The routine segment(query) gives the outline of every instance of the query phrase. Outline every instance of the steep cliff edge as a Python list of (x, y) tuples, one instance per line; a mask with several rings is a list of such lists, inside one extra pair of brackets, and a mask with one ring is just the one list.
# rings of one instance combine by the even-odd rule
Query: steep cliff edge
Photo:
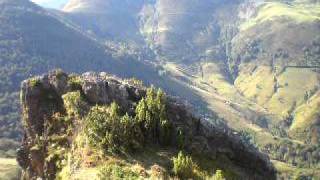
[[(94, 171), (109, 162), (120, 161), (122, 170), (129, 165), (131, 170), (138, 174), (137, 178), (149, 178), (154, 170), (168, 172), (168, 176), (175, 176), (171, 174), (172, 165), (171, 159), (181, 149), (192, 156), (202, 174), (208, 174), (215, 169), (221, 169), (226, 172), (225, 176), (234, 179), (275, 179), (275, 172), (268, 158), (250, 146), (245, 144), (234, 132), (224, 128), (215, 127), (204, 121), (192, 115), (190, 108), (172, 97), (168, 97), (160, 91), (156, 92), (153, 88), (146, 88), (137, 80), (125, 80), (117, 78), (106, 73), (86, 73), (80, 76), (67, 74), (57, 70), (44, 75), (26, 80), (21, 85), (21, 98), (23, 113), (24, 138), (21, 147), (18, 151), (17, 159), (23, 170), (23, 179), (35, 179), (39, 177), (47, 179), (78, 177), (82, 178), (86, 177), (78, 174), (93, 174), (98, 177), (99, 172)], [(111, 130), (105, 130), (104, 135), (110, 137), (105, 141), (100, 141), (98, 129), (115, 128), (111, 134)], [(150, 108), (158, 100), (161, 105), (158, 114)], [(152, 128), (148, 131), (147, 121), (151, 119), (159, 119)], [(113, 122), (115, 127), (103, 127), (105, 122)], [(115, 122), (122, 114), (120, 126)], [(120, 131), (119, 138), (109, 135), (115, 135), (116, 131)], [(159, 155), (165, 148), (166, 155)], [(132, 170), (138, 164), (140, 169)], [(154, 101), (149, 101), (151, 97), (155, 97)], [(101, 123), (96, 124), (92, 126), (96, 121)], [(123, 127), (122, 122), (127, 122)], [(124, 137), (129, 137), (127, 142)], [(106, 120), (110, 117), (111, 121)], [(96, 141), (92, 142), (96, 137)]]

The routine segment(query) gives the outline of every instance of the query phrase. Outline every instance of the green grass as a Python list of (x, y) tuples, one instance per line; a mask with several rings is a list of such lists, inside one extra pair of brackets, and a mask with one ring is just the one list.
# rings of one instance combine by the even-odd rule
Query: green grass
[(314, 89), (317, 84), (319, 84), (318, 74), (314, 72), (310, 69), (298, 68), (288, 68), (285, 72), (278, 77), (278, 81), (279, 87), (278, 91), (272, 98), (268, 103), (268, 108), (273, 112), (278, 114), (282, 116), (286, 116), (287, 112), (293, 107), (295, 103), (297, 107), (304, 103), (304, 96), (307, 91)]
[(288, 175), (292, 176), (303, 175), (308, 176), (319, 177), (320, 173), (320, 169), (304, 168), (300, 168), (293, 166), (287, 164), (279, 161), (273, 160), (272, 159), (272, 163), (280, 175), (281, 174), (283, 176), (288, 176)]
[(296, 133), (301, 132), (310, 126), (311, 126), (320, 114), (319, 110), (320, 106), (320, 92), (319, 92), (312, 97), (312, 98), (308, 100), (308, 102), (298, 107), (295, 113), (295, 118), (290, 128), (290, 133), (294, 135)]
[(256, 17), (250, 19), (241, 25), (240, 28), (241, 30), (245, 30), (258, 24), (268, 21), (273, 20), (280, 17), (283, 17), (291, 19), (299, 23), (302, 22), (309, 22), (317, 20), (320, 20), (320, 5), (318, 4), (313, 4), (313, 5), (302, 3), (294, 3), (291, 5), (286, 4), (277, 2), (268, 2), (261, 6), (258, 12)]
[[(277, 75), (271, 71), (271, 67), (265, 66), (261, 66), (254, 71), (256, 72), (250, 72), (250, 65), (246, 64), (245, 66), (248, 72), (243, 71), (239, 76), (235, 82), (235, 85), (244, 96), (253, 100), (270, 111), (273, 114), (279, 117), (279, 119), (288, 116), (288, 111), (295, 110), (295, 103), (297, 107), (305, 103), (304, 96), (307, 91), (314, 89), (319, 82), (318, 75), (310, 69), (302, 68), (287, 68), (281, 75)], [(278, 88), (275, 91), (275, 86)]]
[(19, 168), (17, 163), (15, 159), (11, 158), (12, 159), (6, 158), (0, 158), (0, 179), (3, 180), (19, 179)]
[(244, 96), (248, 98), (252, 99), (259, 104), (262, 105), (264, 104), (270, 99), (274, 92), (274, 83), (275, 85), (274, 77), (273, 73), (271, 71), (271, 67), (267, 66), (261, 66), (258, 68), (253, 72), (251, 71), (253, 70), (249, 65), (245, 65), (249, 67), (245, 69), (249, 70), (246, 72), (242, 72), (236, 80), (235, 85)]

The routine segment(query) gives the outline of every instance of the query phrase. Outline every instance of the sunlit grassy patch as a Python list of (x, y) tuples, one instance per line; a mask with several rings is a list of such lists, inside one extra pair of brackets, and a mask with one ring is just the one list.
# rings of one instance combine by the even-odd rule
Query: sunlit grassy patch
[(277, 92), (268, 103), (268, 108), (273, 112), (282, 116), (286, 116), (289, 111), (293, 110), (300, 105), (304, 103), (304, 96), (306, 92), (311, 90), (315, 88), (318, 83), (318, 75), (310, 69), (300, 68), (287, 68), (285, 72), (278, 77), (278, 88)]
[(15, 159), (13, 158), (7, 159), (9, 158), (0, 158), (0, 179), (18, 179), (19, 169), (18, 165)]
[[(274, 76), (271, 70), (271, 67), (267, 66), (261, 66), (252, 72), (247, 72), (241, 73), (235, 82), (235, 85), (240, 91), (244, 96), (255, 100), (258, 104), (262, 105), (266, 103), (272, 96), (274, 92), (274, 85), (275, 83)], [(251, 71), (249, 67), (247, 71)], [(245, 65), (248, 66), (250, 65)]]
[(319, 175), (319, 169), (312, 169), (304, 168), (300, 168), (293, 166), (290, 165), (279, 161), (273, 160), (272, 159), (272, 163), (278, 172), (282, 174), (292, 175), (292, 174), (297, 177), (302, 176), (300, 175), (313, 176), (318, 177)]
[(290, 4), (292, 5), (276, 2), (268, 2), (261, 6), (258, 13), (256, 17), (250, 19), (241, 25), (240, 29), (245, 30), (256, 25), (270, 20), (274, 20), (276, 18), (282, 17), (291, 19), (299, 23), (300, 22), (310, 22), (316, 20), (320, 20), (320, 6), (319, 4), (307, 5), (309, 4), (298, 3)]
[(294, 132), (300, 130), (298, 129), (303, 130), (307, 127), (311, 125), (317, 118), (320, 114), (319, 112), (320, 104), (320, 94), (319, 92), (313, 96), (309, 101), (298, 108), (297, 109), (295, 114), (295, 118), (292, 125), (290, 129), (290, 131), (294, 133)]
[(271, 71), (271, 67), (265, 66), (261, 66), (257, 68), (252, 72), (250, 65), (246, 65), (247, 71), (242, 71), (239, 76), (235, 82), (235, 85), (244, 96), (254, 100), (260, 105), (268, 109), (271, 113), (280, 117), (286, 117), (289, 113), (293, 113), (296, 108), (305, 103), (305, 96), (306, 92), (309, 92), (316, 88), (316, 86), (319, 82), (317, 73), (312, 71), (312, 69), (304, 68), (287, 68), (281, 75), (277, 75)]

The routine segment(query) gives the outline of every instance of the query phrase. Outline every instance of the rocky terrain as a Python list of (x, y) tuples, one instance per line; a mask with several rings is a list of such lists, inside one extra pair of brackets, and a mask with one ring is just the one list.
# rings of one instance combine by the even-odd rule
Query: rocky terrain
[[(23, 113), (24, 134), (23, 143), (18, 152), (18, 161), (23, 170), (23, 178), (28, 179), (34, 179), (38, 178), (53, 179), (59, 172), (62, 168), (57, 166), (57, 161), (65, 162), (64, 165), (74, 166), (70, 173), (74, 173), (83, 167), (75, 165), (73, 160), (69, 159), (63, 159), (51, 158), (50, 146), (54, 146), (54, 142), (65, 148), (65, 149), (59, 153), (72, 154), (77, 151), (75, 145), (76, 139), (82, 132), (78, 128), (84, 123), (85, 119), (82, 119), (86, 113), (82, 115), (70, 114), (70, 111), (86, 112), (85, 108), (93, 107), (97, 104), (102, 105), (108, 105), (112, 102), (119, 104), (121, 111), (132, 114), (137, 102), (146, 96), (146, 88), (140, 85), (135, 84), (130, 81), (121, 79), (105, 73), (86, 73), (80, 76), (76, 75), (68, 75), (61, 71), (53, 71), (48, 74), (32, 78), (23, 82), (21, 89), (21, 98)], [(178, 129), (183, 129), (186, 142), (185, 150), (191, 154), (205, 156), (210, 159), (208, 163), (215, 163), (219, 167), (227, 171), (231, 171), (236, 178), (263, 179), (275, 179), (275, 171), (266, 155), (262, 154), (255, 149), (242, 142), (239, 136), (224, 127), (214, 127), (208, 122), (193, 116), (190, 109), (184, 104), (173, 98), (168, 97), (166, 113), (170, 122), (173, 126), (174, 132)], [(79, 91), (84, 101), (72, 107), (68, 101), (66, 96)], [(71, 122), (57, 120), (57, 113), (61, 118), (71, 116)], [(175, 133), (173, 133), (171, 147), (176, 148), (177, 142)], [(80, 157), (79, 161), (85, 161), (85, 157)], [(228, 159), (222, 162), (221, 157)], [(92, 165), (91, 167), (95, 167), (99, 165)], [(52, 141), (53, 137), (57, 140)]]

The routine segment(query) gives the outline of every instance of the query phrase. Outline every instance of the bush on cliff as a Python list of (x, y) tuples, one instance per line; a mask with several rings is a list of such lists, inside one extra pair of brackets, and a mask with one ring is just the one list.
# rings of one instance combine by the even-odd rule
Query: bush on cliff
[(153, 88), (148, 88), (146, 97), (139, 101), (135, 111), (135, 116), (130, 116), (127, 114), (123, 115), (120, 111), (120, 107), (115, 103), (113, 103), (109, 106), (96, 106), (91, 109), (85, 119), (86, 124), (85, 126), (85, 130), (91, 145), (101, 148), (104, 150), (114, 152), (124, 151), (126, 152), (134, 150), (144, 145), (147, 141), (155, 144), (159, 143), (165, 145), (169, 144), (172, 132), (172, 127), (167, 118), (166, 109), (166, 98), (164, 93), (160, 90), (157, 91)]

